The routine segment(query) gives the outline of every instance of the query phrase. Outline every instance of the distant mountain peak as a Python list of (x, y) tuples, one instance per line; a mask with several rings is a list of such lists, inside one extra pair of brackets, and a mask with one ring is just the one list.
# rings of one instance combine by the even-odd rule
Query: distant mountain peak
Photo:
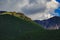
[(5, 11), (0, 11), (0, 13), (3, 13), (7, 11)]
[(54, 18), (60, 18), (60, 16), (53, 16), (55, 17), (51, 17)]
[[(34, 20), (36, 23), (41, 24), (44, 28), (53, 30), (54, 28), (54, 30), (58, 28), (56, 27), (58, 27), (59, 30), (60, 28), (60, 17), (59, 16), (55, 16), (51, 18), (46, 20), (41, 20), (43, 21), (39, 20)], [(56, 25), (57, 25), (57, 26), (56, 26)]]

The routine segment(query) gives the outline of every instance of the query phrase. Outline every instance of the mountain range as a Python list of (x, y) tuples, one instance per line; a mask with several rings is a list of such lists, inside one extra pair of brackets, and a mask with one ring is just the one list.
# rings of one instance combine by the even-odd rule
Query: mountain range
[[(60, 30), (47, 30), (43, 28), (40, 24), (38, 24), (30, 19), (30, 18), (24, 15), (21, 15), (21, 13), (17, 15), (16, 12), (2, 12), (4, 11), (0, 12), (0, 40), (60, 40)], [(28, 21), (28, 19), (29, 19), (29, 20)]]
[(40, 21), (41, 20), (33, 20), (37, 23), (40, 24), (46, 29), (52, 30), (59, 29), (60, 29), (60, 17), (56, 16), (53, 17), (49, 19)]

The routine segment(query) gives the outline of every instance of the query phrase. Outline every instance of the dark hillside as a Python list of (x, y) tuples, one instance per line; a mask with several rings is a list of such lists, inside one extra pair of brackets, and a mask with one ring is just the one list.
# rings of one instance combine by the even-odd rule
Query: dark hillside
[(2, 15), (0, 15), (0, 40), (60, 40), (60, 30), (46, 30), (41, 27), (41, 26), (36, 23), (32, 21), (28, 21), (21, 18), (23, 17), (20, 18), (12, 15), (6, 14)]
[[(26, 33), (30, 33), (40, 31), (40, 30), (43, 31), (42, 29), (44, 29), (37, 24), (33, 22), (28, 22), (30, 21), (23, 20), (17, 17), (5, 14), (6, 15), (0, 15), (0, 36), (1, 34), (0, 39), (7, 40), (7, 39), (11, 40), (15, 40), (16, 37), (18, 37), (18, 39)], [(20, 36), (19, 37), (19, 35), (20, 35)], [(21, 38), (21, 40), (22, 40), (22, 39)]]

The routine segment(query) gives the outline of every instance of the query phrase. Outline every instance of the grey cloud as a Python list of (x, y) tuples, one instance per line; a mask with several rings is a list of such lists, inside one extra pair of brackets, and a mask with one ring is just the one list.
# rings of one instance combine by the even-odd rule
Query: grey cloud
[[(17, 12), (22, 12), (25, 13), (27, 16), (29, 16), (33, 14), (33, 16), (32, 16), (31, 19), (33, 16), (35, 17), (36, 20), (38, 17), (36, 18), (36, 16), (34, 16), (34, 14), (38, 14), (39, 13), (39, 15), (37, 15), (37, 16), (43, 15), (43, 13), (45, 13), (45, 11), (48, 9), (46, 8), (46, 3), (51, 1), (51, 0), (0, 0), (0, 2), (3, 2), (3, 4), (2, 5), (0, 5), (0, 10), (5, 10), (5, 11), (17, 11)], [(39, 18), (40, 18), (40, 17)], [(42, 18), (42, 17), (41, 17)], [(45, 17), (44, 18), (45, 18)]]
[(35, 14), (39, 12), (41, 13), (45, 11), (46, 9), (46, 7), (44, 6), (36, 8), (28, 8), (26, 7), (22, 8), (22, 11), (27, 14)]
[(50, 2), (52, 0), (47, 0), (45, 1)]
[[(29, 8), (28, 5), (24, 6), (25, 7), (21, 8), (22, 12), (24, 12), (26, 14), (35, 14), (40, 12), (41, 13), (45, 11), (46, 9), (46, 0), (45, 1), (43, 4), (43, 2), (40, 2), (45, 0), (41, 0), (42, 1), (38, 0), (29, 0), (30, 4), (29, 2)], [(40, 1), (39, 3), (36, 1)], [(31, 7), (31, 5), (32, 5), (32, 6)]]
[(22, 3), (23, 0), (0, 0), (0, 2), (3, 4), (0, 4), (0, 10), (9, 11), (19, 11), (17, 9), (19, 8), (15, 9), (17, 6), (18, 8), (17, 3)]
[[(19, 3), (23, 5), (22, 3), (24, 0), (0, 0), (1, 1), (4, 3), (3, 5), (0, 6), (1, 9), (0, 10), (8, 10), (8, 11), (19, 11), (19, 10), (22, 10), (22, 12), (25, 12), (27, 14), (27, 13), (29, 14), (30, 13), (32, 14), (32, 13), (43, 12), (46, 8), (45, 4), (43, 4), (41, 1), (43, 1), (43, 0), (41, 0), (41, 1), (40, 0), (29, 0), (29, 4), (28, 5), (31, 5), (31, 4), (37, 5), (37, 7), (32, 6), (33, 8), (30, 7), (28, 8), (27, 6), (25, 6), (20, 9), (20, 8), (18, 8), (17, 3)], [(40, 4), (37, 1), (40, 1)], [(39, 6), (39, 5), (41, 5)]]
[(29, 4), (33, 3), (37, 3), (36, 0), (29, 0)]

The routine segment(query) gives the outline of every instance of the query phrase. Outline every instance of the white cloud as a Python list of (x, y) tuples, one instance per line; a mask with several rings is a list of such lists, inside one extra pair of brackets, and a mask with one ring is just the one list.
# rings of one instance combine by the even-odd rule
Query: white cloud
[(52, 1), (47, 3), (47, 8), (50, 9), (56, 9), (58, 5), (58, 3), (54, 0), (50, 0)]
[[(37, 20), (42, 20), (50, 18), (54, 16), (55, 15), (54, 10), (58, 7), (58, 3), (54, 0), (51, 0), (51, 1), (44, 4), (45, 6), (46, 4), (46, 8), (45, 11), (41, 13), (41, 12), (28, 16), (30, 17), (34, 20), (39, 19)], [(40, 7), (41, 7), (41, 6), (40, 5)], [(35, 6), (35, 8), (36, 8), (36, 7)]]
[(54, 16), (51, 14), (55, 14), (54, 11), (54, 9), (56, 9), (58, 5), (58, 3), (54, 0), (6, 0), (2, 6), (1, 4), (0, 10), (15, 11), (20, 12), (26, 13), (24, 14), (26, 15), (33, 19), (33, 20), (37, 19), (42, 20), (47, 19)]
[(45, 12), (41, 13), (40, 13), (29, 15), (27, 16), (32, 18), (32, 20), (43, 20), (53, 17), (53, 15), (49, 13)]

